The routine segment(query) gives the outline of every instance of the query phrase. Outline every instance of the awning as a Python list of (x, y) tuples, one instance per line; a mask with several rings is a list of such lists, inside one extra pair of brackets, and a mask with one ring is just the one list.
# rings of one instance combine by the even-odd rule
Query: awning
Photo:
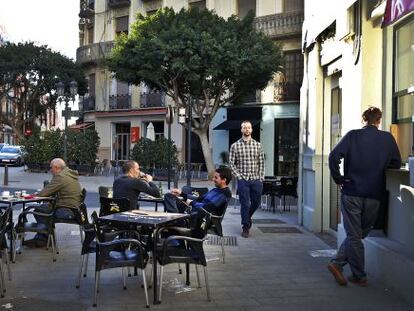
[[(245, 120), (227, 120), (214, 127), (213, 130), (226, 130), (237, 129), (241, 129), (241, 123)], [(260, 123), (260, 120), (248, 120), (251, 122), (252, 126), (254, 126)]]
[(395, 22), (399, 19), (407, 14), (412, 11), (414, 11), (414, 0), (398, 0), (400, 1), (392, 0), (387, 0), (384, 17), (382, 26), (387, 26)]
[(88, 128), (94, 126), (94, 122), (86, 122), (85, 123), (75, 124), (77, 125), (72, 125), (71, 124), (70, 129), (80, 130), (83, 130)]

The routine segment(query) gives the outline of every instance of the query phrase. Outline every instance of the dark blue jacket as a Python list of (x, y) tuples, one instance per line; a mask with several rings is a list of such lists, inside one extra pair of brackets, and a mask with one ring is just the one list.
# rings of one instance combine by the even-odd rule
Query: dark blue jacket
[[(333, 178), (337, 184), (342, 185), (342, 193), (353, 196), (376, 199), (381, 200), (385, 191), (385, 170), (388, 168), (401, 168), (401, 157), (396, 143), (392, 135), (388, 132), (378, 130), (374, 125), (368, 125), (361, 129), (349, 131), (334, 148), (329, 156), (329, 167)], [(342, 159), (344, 159), (344, 176), (340, 175), (339, 165)]]

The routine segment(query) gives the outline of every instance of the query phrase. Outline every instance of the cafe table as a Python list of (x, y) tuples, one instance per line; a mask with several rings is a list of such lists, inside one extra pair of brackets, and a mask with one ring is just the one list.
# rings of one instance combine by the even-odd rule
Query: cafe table
[(158, 211), (158, 204), (163, 204), (164, 206), (164, 213), (165, 211), (165, 206), (164, 199), (160, 197), (156, 197), (143, 193), (141, 193), (138, 198), (139, 203), (140, 202), (144, 202), (155, 203), (155, 211)]
[(9, 219), (10, 229), (9, 227), (11, 239), (10, 240), (10, 259), (13, 263), (14, 261), (14, 257), (13, 259), (14, 251), (14, 246), (15, 248), (12, 231), (14, 227), (13, 218), (13, 208), (18, 205), (22, 205), (22, 209), (24, 212), (26, 203), (30, 203), (49, 202), (55, 199), (53, 198), (55, 197), (42, 197), (31, 195), (27, 195), (25, 196), (20, 197), (12, 196), (4, 196), (0, 197), (0, 204), (4, 205), (8, 205), (8, 207), (11, 207), (10, 220)]
[(157, 269), (156, 250), (158, 233), (159, 229), (177, 220), (189, 219), (190, 215), (189, 214), (173, 213), (158, 212), (138, 210), (131, 210), (124, 212), (116, 213), (100, 217), (99, 219), (110, 225), (117, 227), (117, 224), (123, 227), (128, 225), (141, 226), (148, 228), (152, 233), (152, 246), (153, 258), (152, 262), (153, 268), (153, 304), (160, 304), (158, 295), (157, 276)]

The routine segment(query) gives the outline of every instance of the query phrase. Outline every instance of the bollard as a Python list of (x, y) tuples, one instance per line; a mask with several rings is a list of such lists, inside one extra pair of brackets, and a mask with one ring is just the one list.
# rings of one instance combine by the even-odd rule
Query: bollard
[(8, 166), (6, 163), (4, 166), (4, 186), (7, 186), (8, 184)]

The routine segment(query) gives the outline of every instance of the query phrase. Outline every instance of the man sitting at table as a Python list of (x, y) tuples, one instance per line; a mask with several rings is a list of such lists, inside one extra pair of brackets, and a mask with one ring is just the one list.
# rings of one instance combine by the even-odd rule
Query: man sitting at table
[(124, 163), (122, 170), (124, 175), (115, 180), (113, 184), (113, 198), (128, 198), (130, 203), (130, 209), (136, 209), (140, 207), (137, 205), (139, 194), (143, 192), (155, 197), (160, 197), (160, 193), (158, 187), (152, 182), (153, 178), (151, 175), (141, 172), (139, 165), (136, 161), (131, 160)]
[(191, 224), (193, 228), (196, 228), (201, 221), (204, 214), (200, 208), (201, 208), (215, 215), (222, 216), (225, 204), (229, 202), (232, 196), (231, 192), (228, 186), (232, 178), (232, 175), (230, 169), (223, 167), (216, 169), (213, 179), (215, 187), (205, 194), (198, 197), (183, 192), (179, 189), (173, 188), (170, 193), (165, 194), (164, 199), (167, 212), (174, 212), (183, 213), (187, 212), (191, 213)]
[[(80, 184), (78, 179), (79, 177), (77, 171), (69, 169), (63, 159), (59, 158), (55, 158), (50, 163), (50, 170), (53, 176), (50, 182), (46, 184), (42, 190), (37, 195), (41, 197), (45, 197), (57, 195), (56, 207), (57, 209), (55, 216), (60, 219), (70, 219), (74, 218), (74, 213), (69, 209), (73, 208), (77, 208), (80, 204), (82, 200), (82, 193)], [(47, 235), (37, 233), (35, 238), (24, 242), (25, 245), (32, 247), (42, 247), (46, 246), (47, 239)], [(52, 210), (49, 204), (43, 204), (35, 208), (36, 212), (48, 213)], [(37, 222), (45, 224), (46, 220), (43, 216), (35, 216)]]

